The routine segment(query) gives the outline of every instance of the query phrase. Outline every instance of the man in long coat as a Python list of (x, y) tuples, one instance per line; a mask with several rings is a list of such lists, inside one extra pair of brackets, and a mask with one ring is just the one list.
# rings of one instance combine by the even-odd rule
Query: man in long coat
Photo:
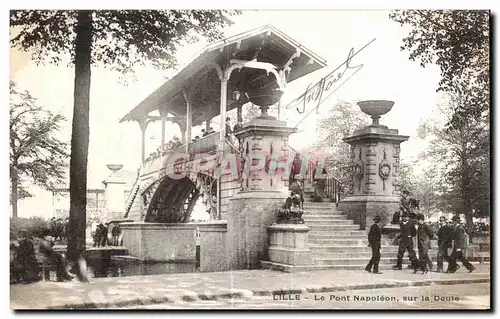
[(414, 249), (413, 239), (416, 235), (416, 229), (413, 223), (409, 222), (409, 216), (407, 212), (404, 212), (402, 216), (403, 220), (400, 225), (400, 236), (399, 247), (397, 257), (397, 264), (392, 268), (395, 270), (401, 270), (403, 257), (405, 252), (408, 251), (409, 256), (411, 263), (411, 267), (415, 269), (418, 267), (418, 261)]
[(453, 237), (452, 239), (453, 229), (449, 226), (446, 220), (446, 217), (442, 216), (440, 218), (440, 227), (438, 231), (437, 230), (438, 244), (437, 267), (437, 272), (443, 272), (443, 260), (446, 260), (449, 264), (450, 260), (448, 253), (448, 249), (453, 247), (452, 246)]
[(468, 260), (465, 255), (465, 250), (467, 246), (465, 231), (464, 227), (460, 223), (460, 216), (454, 216), (452, 220), (453, 224), (453, 232), (452, 236), (453, 242), (453, 250), (450, 259), (447, 272), (449, 273), (453, 273), (457, 271), (459, 267), (458, 268), (457, 260), (461, 261), (464, 266), (468, 269), (469, 273), (475, 270), (475, 268)]
[[(428, 266), (429, 264), (431, 269), (432, 267), (432, 263), (428, 255), (428, 251), (430, 248), (430, 244), (433, 234), (432, 230), (429, 225), (424, 222), (424, 215), (420, 213), (417, 216), (418, 225), (417, 236), (418, 248), (419, 256), (420, 270), (424, 273), (428, 272)], [(415, 273), (417, 270), (415, 268)]]
[(382, 233), (381, 228), (379, 223), (381, 219), (380, 216), (374, 216), (374, 223), (371, 227), (368, 236), (368, 241), (370, 246), (372, 250), (372, 256), (368, 264), (365, 268), (366, 271), (370, 272), (373, 265), (373, 274), (382, 274), (379, 271), (380, 252), (381, 246), (381, 237)]

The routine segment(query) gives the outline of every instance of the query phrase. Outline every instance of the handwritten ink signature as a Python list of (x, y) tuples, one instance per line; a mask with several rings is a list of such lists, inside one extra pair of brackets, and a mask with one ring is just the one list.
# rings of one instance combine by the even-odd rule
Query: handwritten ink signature
[[(299, 114), (303, 114), (306, 109), (306, 104), (312, 101), (317, 101), (315, 108), (317, 115), (319, 112), (319, 106), (338, 89), (365, 65), (361, 64), (355, 66), (351, 66), (352, 60), (357, 54), (365, 49), (369, 45), (377, 39), (374, 38), (360, 49), (354, 53), (354, 48), (351, 48), (345, 61), (338, 66), (331, 72), (314, 85), (309, 84), (305, 92), (285, 106), (285, 109), (289, 109), (295, 107), (302, 102), (302, 111), (297, 107), (296, 109)], [(325, 98), (323, 100), (323, 93), (331, 90), (334, 84), (341, 80), (348, 69), (355, 69), (354, 73), (348, 78), (338, 87)], [(313, 111), (311, 109), (299, 123)], [(336, 72), (343, 67), (344, 66), (343, 70), (337, 73)]]

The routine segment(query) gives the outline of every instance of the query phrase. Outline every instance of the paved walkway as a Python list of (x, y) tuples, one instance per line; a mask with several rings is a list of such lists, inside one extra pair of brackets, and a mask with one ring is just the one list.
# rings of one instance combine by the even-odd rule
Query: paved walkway
[(248, 270), (206, 273), (198, 273), (102, 278), (96, 278), (87, 284), (76, 282), (41, 282), (24, 285), (10, 285), (11, 309), (107, 308), (111, 308), (169, 302), (184, 301), (214, 300), (221, 298), (243, 298), (276, 294), (293, 294), (309, 292), (327, 292), (351, 290), (438, 285), (485, 283), (490, 282), (490, 271), (489, 264), (476, 264), (476, 271), (470, 274), (462, 267), (454, 274), (430, 272), (424, 275), (420, 273), (414, 274), (411, 269), (404, 269), (400, 271), (386, 270), (380, 276), (363, 271), (341, 270), (330, 270), (299, 273), (286, 273), (268, 270)]

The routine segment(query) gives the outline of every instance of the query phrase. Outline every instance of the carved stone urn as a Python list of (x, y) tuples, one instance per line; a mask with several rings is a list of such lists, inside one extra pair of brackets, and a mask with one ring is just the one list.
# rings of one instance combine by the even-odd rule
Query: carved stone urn
[(379, 120), (381, 116), (387, 113), (393, 108), (394, 102), (386, 100), (367, 100), (365, 101), (361, 101), (357, 103), (360, 108), (362, 112), (370, 116), (373, 120), (372, 125), (380, 125)]

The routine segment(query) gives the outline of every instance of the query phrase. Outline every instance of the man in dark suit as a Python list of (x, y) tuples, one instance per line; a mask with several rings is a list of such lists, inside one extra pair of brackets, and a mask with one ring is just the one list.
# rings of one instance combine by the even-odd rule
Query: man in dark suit
[(380, 252), (381, 244), (381, 236), (382, 232), (379, 224), (381, 219), (380, 216), (374, 216), (374, 223), (371, 227), (368, 235), (368, 239), (369, 245), (372, 250), (372, 256), (368, 264), (365, 269), (366, 271), (370, 272), (373, 265), (373, 274), (382, 274), (379, 271)]
[(449, 263), (447, 272), (452, 273), (456, 272), (458, 268), (457, 260), (461, 261), (464, 266), (468, 269), (469, 273), (475, 270), (475, 268), (468, 260), (465, 256), (465, 250), (467, 245), (465, 231), (464, 227), (460, 223), (460, 217), (455, 215), (452, 219), (453, 227), (452, 240), (453, 238), (453, 248)]
[(443, 272), (443, 259), (449, 263), (450, 259), (448, 253), (448, 248), (452, 248), (452, 235), (453, 229), (449, 226), (447, 222), (446, 217), (442, 216), (440, 218), (440, 227), (438, 231), (437, 230), (438, 242), (437, 268), (436, 272)]
[(409, 221), (409, 216), (407, 212), (404, 212), (402, 216), (403, 220), (400, 225), (400, 239), (398, 252), (397, 259), (397, 264), (392, 268), (395, 270), (402, 270), (402, 262), (405, 251), (408, 251), (409, 256), (411, 263), (411, 267), (415, 269), (418, 267), (418, 261), (414, 250), (413, 239), (416, 235), (416, 229), (414, 224)]
[[(427, 265), (430, 265), (430, 268), (432, 268), (432, 263), (428, 255), (428, 251), (430, 247), (430, 242), (433, 235), (432, 230), (429, 225), (424, 222), (424, 215), (420, 213), (416, 215), (417, 217), (418, 224), (417, 237), (419, 256), (420, 270), (422, 270), (422, 275), (429, 271), (428, 270)], [(415, 267), (414, 274), (417, 270)]]

